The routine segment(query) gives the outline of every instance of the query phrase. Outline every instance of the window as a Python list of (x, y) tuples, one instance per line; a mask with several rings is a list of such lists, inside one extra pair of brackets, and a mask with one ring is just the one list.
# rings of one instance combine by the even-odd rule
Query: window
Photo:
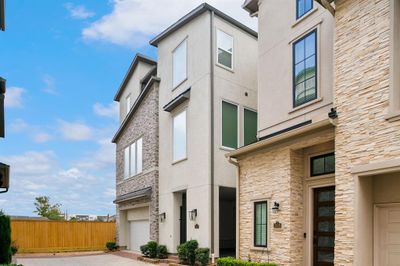
[(129, 114), (129, 112), (131, 108), (131, 100), (130, 95), (126, 97), (126, 114)]
[(296, 18), (298, 19), (301, 17), (313, 8), (313, 0), (296, 0)]
[(142, 138), (141, 138), (124, 149), (124, 177), (127, 178), (141, 173), (142, 171), (143, 159), (142, 142)]
[(235, 149), (238, 147), (238, 106), (224, 101), (222, 101), (222, 146), (225, 147)]
[(257, 247), (267, 247), (268, 226), (267, 224), (268, 216), (267, 209), (268, 211), (267, 205), (268, 207), (267, 201), (262, 201), (264, 202), (255, 202), (254, 205), (254, 246)]
[(218, 64), (220, 64), (228, 68), (232, 69), (233, 61), (233, 37), (227, 34), (220, 30), (217, 30), (217, 60)]
[(253, 143), (257, 141), (257, 112), (252, 111), (248, 109), (244, 108), (244, 145), (247, 145)]
[(319, 155), (321, 156), (312, 157), (310, 161), (311, 176), (316, 176), (333, 173), (335, 172), (335, 158), (334, 153), (328, 153), (330, 154)]
[(187, 40), (184, 40), (173, 52), (173, 86), (174, 88), (184, 81), (187, 77)]
[(176, 115), (173, 119), (173, 160), (174, 162), (185, 159), (186, 157), (186, 111), (184, 111)]
[(316, 64), (317, 66), (316, 45), (317, 41), (316, 40), (317, 33), (315, 29), (314, 31), (308, 34), (304, 37), (294, 43), (293, 48), (293, 83), (294, 97), (293, 102), (294, 108), (308, 102), (317, 98), (317, 71)]

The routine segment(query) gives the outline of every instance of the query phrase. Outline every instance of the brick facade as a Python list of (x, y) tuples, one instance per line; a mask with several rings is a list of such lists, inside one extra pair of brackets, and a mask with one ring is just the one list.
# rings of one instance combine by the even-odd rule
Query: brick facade
[[(134, 201), (126, 202), (117, 205), (117, 229), (120, 223), (119, 216), (120, 208), (134, 207), (136, 205), (144, 203), (149, 203), (150, 219), (150, 238), (157, 241), (158, 239), (158, 149), (158, 104), (159, 100), (158, 95), (158, 84), (153, 84), (149, 91), (128, 123), (123, 132), (116, 142), (117, 146), (116, 157), (117, 166), (116, 171), (116, 195), (119, 196), (145, 188), (152, 187), (152, 193), (150, 198), (142, 199)], [(143, 170), (141, 174), (124, 180), (124, 149), (142, 136), (143, 144)], [(118, 232), (117, 239), (118, 241)]]
[(339, 116), (335, 139), (336, 149), (336, 226), (335, 265), (354, 265), (356, 243), (355, 238), (356, 227), (355, 223), (356, 177), (351, 174), (351, 170), (354, 166), (400, 158), (400, 121), (392, 122), (385, 120), (389, 105), (390, 22), (390, 0), (337, 0), (336, 4), (335, 83), (335, 103)]

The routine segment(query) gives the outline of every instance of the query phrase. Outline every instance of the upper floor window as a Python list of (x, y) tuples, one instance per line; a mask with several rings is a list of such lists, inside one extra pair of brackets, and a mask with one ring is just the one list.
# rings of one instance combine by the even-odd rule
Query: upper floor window
[(124, 153), (124, 177), (127, 178), (141, 173), (142, 171), (143, 165), (143, 161), (142, 146), (143, 146), (142, 142), (142, 138), (140, 138), (129, 146), (125, 148)]
[(187, 77), (187, 40), (184, 40), (173, 52), (173, 86), (174, 88), (181, 84)]
[(233, 37), (224, 32), (220, 30), (217, 30), (217, 60), (218, 64), (220, 64), (230, 69), (234, 68), (233, 67)]
[(313, 8), (313, 0), (296, 0), (296, 18), (298, 19), (300, 18), (309, 11)]
[(308, 102), (317, 98), (317, 34), (316, 29), (293, 44), (293, 85), (294, 97), (293, 102), (294, 108)]
[(187, 155), (186, 152), (186, 142), (187, 144), (186, 137), (187, 130), (186, 125), (186, 111), (184, 111), (176, 115), (173, 119), (173, 160), (174, 162), (179, 161), (185, 159)]
[(131, 99), (130, 95), (126, 97), (126, 114), (129, 114), (129, 112), (131, 108)]
[(238, 106), (234, 104), (233, 104), (223, 101), (222, 104), (222, 146), (228, 148), (237, 149), (238, 147)]
[(257, 141), (257, 112), (251, 110), (246, 108), (244, 108), (244, 122), (243, 120), (244, 128), (244, 145), (247, 145), (253, 143)]
[(310, 160), (310, 175), (313, 176), (317, 176), (326, 174), (330, 174), (335, 172), (335, 157), (334, 153), (328, 153), (330, 154), (326, 154), (313, 157)]
[(257, 247), (267, 247), (268, 227), (268, 222), (267, 224), (268, 216), (268, 205), (267, 201), (262, 201), (264, 202), (255, 202), (254, 205), (254, 246)]

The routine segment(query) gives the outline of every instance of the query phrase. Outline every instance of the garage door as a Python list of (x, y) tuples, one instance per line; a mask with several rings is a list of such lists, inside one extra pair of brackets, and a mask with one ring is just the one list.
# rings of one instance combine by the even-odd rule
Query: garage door
[(400, 266), (400, 205), (395, 206), (379, 207), (378, 206), (376, 216), (377, 214), (377, 226), (376, 224), (377, 232), (377, 237), (375, 245), (377, 257), (377, 266)]
[(131, 221), (130, 224), (130, 248), (131, 250), (140, 252), (140, 246), (146, 244), (150, 239), (149, 233), (150, 229), (149, 220), (140, 220), (136, 221)]

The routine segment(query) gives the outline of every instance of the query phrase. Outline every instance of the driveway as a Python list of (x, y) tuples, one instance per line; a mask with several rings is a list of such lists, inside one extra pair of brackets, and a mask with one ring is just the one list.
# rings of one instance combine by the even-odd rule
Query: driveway
[(102, 254), (100, 255), (79, 256), (71, 257), (60, 257), (38, 258), (17, 258), (17, 263), (26, 266), (81, 266), (95, 266), (99, 265), (112, 266), (148, 266), (149, 264), (139, 261), (123, 257), (110, 254)]

